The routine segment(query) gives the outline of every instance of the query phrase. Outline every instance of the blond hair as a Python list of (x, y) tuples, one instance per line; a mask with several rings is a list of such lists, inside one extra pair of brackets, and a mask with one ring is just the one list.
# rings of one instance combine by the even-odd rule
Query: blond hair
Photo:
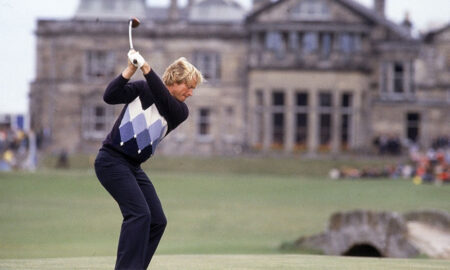
[(163, 81), (166, 86), (170, 86), (174, 84), (178, 84), (185, 83), (189, 87), (194, 88), (201, 84), (204, 80), (203, 76), (199, 70), (193, 65), (184, 57), (180, 57), (167, 67), (162, 77)]

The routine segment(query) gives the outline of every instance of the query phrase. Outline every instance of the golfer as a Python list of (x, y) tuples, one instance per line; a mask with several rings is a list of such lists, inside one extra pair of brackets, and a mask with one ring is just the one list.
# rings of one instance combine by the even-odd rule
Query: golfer
[[(128, 64), (125, 70), (108, 85), (104, 94), (104, 101), (109, 104), (125, 104), (111, 131), (104, 141), (95, 161), (95, 169), (97, 177), (103, 186), (117, 202), (120, 208), (123, 218), (118, 247), (115, 269), (131, 269), (135, 270), (147, 268), (164, 232), (167, 222), (154, 186), (139, 165), (154, 155), (157, 144), (188, 117), (188, 109), (184, 101), (193, 94), (193, 90), (203, 81), (202, 74), (184, 58), (180, 58), (171, 64), (166, 70), (161, 80), (151, 67), (138, 52), (131, 50), (128, 54)], [(146, 80), (128, 82), (139, 67), (142, 71)]]

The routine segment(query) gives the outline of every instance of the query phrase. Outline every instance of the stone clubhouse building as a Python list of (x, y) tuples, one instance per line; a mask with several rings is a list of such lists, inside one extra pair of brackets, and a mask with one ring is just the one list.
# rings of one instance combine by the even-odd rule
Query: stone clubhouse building
[[(202, 70), (207, 82), (194, 91), (195, 95), (187, 101), (190, 112), (188, 120), (162, 142), (157, 152), (174, 155), (234, 155), (243, 152), (301, 154), (356, 152), (369, 151), (373, 148), (373, 141), (381, 136), (400, 138), (402, 142), (416, 143), (423, 147), (429, 147), (436, 138), (450, 135), (450, 24), (415, 39), (411, 32), (412, 25), (407, 16), (400, 25), (390, 21), (385, 14), (385, 0), (374, 0), (373, 7), (366, 7), (353, 0), (253, 0), (251, 10), (246, 10), (234, 0), (190, 0), (182, 7), (174, 0), (166, 8), (147, 6), (145, 0), (81, 0), (73, 18), (65, 20), (37, 20), (37, 56), (36, 77), (30, 88), (30, 106), (31, 128), (42, 136), (47, 151), (94, 152), (99, 148), (103, 139), (110, 130), (122, 106), (104, 104), (102, 97), (106, 85), (126, 67), (128, 47), (128, 19), (133, 15), (141, 19), (141, 25), (133, 31), (134, 46), (148, 61), (160, 77), (168, 65), (178, 57), (184, 56)], [(144, 79), (138, 71), (133, 79)]]

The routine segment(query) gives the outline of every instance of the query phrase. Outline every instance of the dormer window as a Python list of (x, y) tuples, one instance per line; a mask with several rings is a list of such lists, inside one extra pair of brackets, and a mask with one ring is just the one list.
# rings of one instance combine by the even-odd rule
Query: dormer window
[(330, 8), (325, 0), (305, 0), (297, 2), (290, 11), (290, 15), (292, 19), (299, 20), (326, 20), (330, 18)]

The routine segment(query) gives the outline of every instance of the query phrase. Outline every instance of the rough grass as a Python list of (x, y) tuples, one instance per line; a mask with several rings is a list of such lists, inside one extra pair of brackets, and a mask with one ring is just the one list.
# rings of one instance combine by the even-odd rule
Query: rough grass
[[(356, 270), (384, 270), (388, 269), (403, 270), (445, 270), (450, 268), (450, 261), (439, 260), (399, 259), (353, 258), (349, 257), (318, 256), (306, 255), (157, 255), (153, 260), (150, 268), (162, 270), (215, 270), (230, 269), (237, 270), (260, 269), (287, 270), (291, 269), (322, 270), (333, 270), (337, 269)], [(54, 270), (81, 269), (100, 270), (113, 269), (114, 265), (114, 257), (86, 257), (82, 258), (35, 259), (17, 260), (0, 260), (0, 269), (9, 270), (28, 270), (39, 269)]]

